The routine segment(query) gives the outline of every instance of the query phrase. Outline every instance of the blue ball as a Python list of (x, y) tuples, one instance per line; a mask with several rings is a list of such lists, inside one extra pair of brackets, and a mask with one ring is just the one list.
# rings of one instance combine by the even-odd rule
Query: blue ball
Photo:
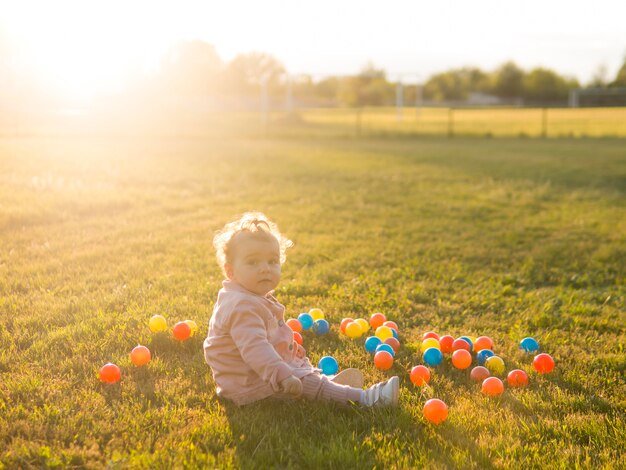
[(476, 354), (476, 358), (479, 365), (483, 366), (487, 358), (495, 355), (493, 351), (486, 349), (480, 351)]
[(303, 330), (307, 330), (312, 327), (313, 323), (313, 319), (311, 315), (308, 313), (301, 313), (298, 317), (298, 321), (301, 323)]
[(371, 336), (366, 339), (365, 344), (365, 348), (368, 352), (372, 353), (375, 352), (378, 345), (382, 344), (382, 340), (379, 338), (375, 336)]
[(321, 335), (327, 334), (329, 331), (329, 324), (326, 320), (322, 319), (318, 319), (320, 320), (316, 320), (313, 324), (313, 329), (316, 334)]
[(395, 356), (395, 352), (392, 347), (389, 344), (383, 343), (377, 346), (375, 350), (376, 353), (380, 351), (385, 351), (389, 352), (392, 356)]
[(443, 360), (443, 355), (441, 351), (436, 348), (432, 347), (427, 349), (426, 349), (423, 355), (423, 359), (426, 364), (430, 366), (438, 366)]
[(470, 352), (474, 351), (473, 350), (473, 343), (469, 337), (465, 336), (462, 336), (458, 339), (461, 339), (465, 341), (469, 344), (470, 348)]
[(394, 338), (399, 339), (398, 337), (398, 333), (395, 329), (391, 328), (392, 332)]
[(530, 337), (525, 337), (527, 338), (522, 339), (520, 343), (520, 349), (522, 349), (526, 352), (534, 352), (538, 350), (539, 349), (539, 345), (538, 343), (534, 338)]
[(337, 361), (331, 356), (325, 356), (320, 359), (318, 364), (318, 368), (321, 369), (323, 374), (328, 375), (333, 375), (337, 373), (339, 367)]

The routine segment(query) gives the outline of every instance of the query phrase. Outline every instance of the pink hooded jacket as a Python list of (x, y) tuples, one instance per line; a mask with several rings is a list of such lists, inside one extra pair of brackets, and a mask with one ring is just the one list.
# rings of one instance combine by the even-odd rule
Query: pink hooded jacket
[(227, 280), (220, 291), (209, 324), (209, 333), (204, 342), (204, 357), (212, 370), (218, 396), (227, 398), (239, 405), (250, 403), (270, 396), (280, 392), (280, 382), (291, 375), (301, 378), (316, 371), (306, 357), (304, 349), (293, 340), (293, 331), (285, 324), (284, 317), (285, 308), (272, 295), (260, 296), (249, 291), (236, 282)]

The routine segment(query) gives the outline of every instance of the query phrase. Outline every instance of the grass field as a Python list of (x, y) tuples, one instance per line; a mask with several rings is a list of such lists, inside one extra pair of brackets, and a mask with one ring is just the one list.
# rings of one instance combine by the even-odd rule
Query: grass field
[[(0, 144), (0, 467), (78, 467), (143, 468), (202, 467), (407, 468), (411, 467), (538, 468), (617, 468), (626, 466), (626, 351), (626, 145), (618, 140), (438, 139), (170, 139), (4, 138)], [(262, 402), (239, 409), (216, 398), (210, 373), (200, 349), (221, 278), (211, 245), (212, 233), (240, 212), (252, 209), (265, 211), (293, 241), (277, 294), (291, 316), (318, 306), (334, 326), (327, 337), (304, 336), (312, 363), (328, 353), (336, 356), (341, 366), (362, 368), (368, 385), (396, 373), (401, 377), (401, 406), (397, 409), (360, 410), (316, 402)], [(446, 363), (435, 370), (429, 386), (419, 390), (408, 381), (409, 368), (422, 362), (418, 351), (423, 332), (432, 329), (442, 334), (491, 335), (509, 370), (519, 366), (532, 376), (528, 389), (507, 389), (501, 398), (485, 398), (467, 376)], [(336, 333), (342, 317), (366, 316), (380, 310), (400, 325), (402, 346), (391, 372), (377, 371), (361, 344)], [(172, 323), (189, 318), (202, 325), (200, 333), (184, 344), (150, 332), (146, 321), (158, 312)], [(517, 344), (527, 334), (534, 336), (558, 364), (553, 374), (538, 377)], [(429, 397), (441, 398), (449, 405), (449, 419), (439, 427), (426, 423), (421, 408)], [(107, 387), (97, 380), (97, 370), (109, 360), (122, 366), (121, 383)], [(132, 367), (127, 353), (140, 342), (151, 349), (154, 359), (142, 369)]]

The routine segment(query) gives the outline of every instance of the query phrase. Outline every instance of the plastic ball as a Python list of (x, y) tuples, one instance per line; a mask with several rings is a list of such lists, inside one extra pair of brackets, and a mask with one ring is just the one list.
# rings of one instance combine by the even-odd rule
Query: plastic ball
[(389, 344), (383, 343), (381, 343), (381, 344), (377, 346), (375, 351), (376, 353), (380, 351), (385, 351), (389, 352), (392, 356), (395, 356), (395, 352), (393, 348)]
[(462, 339), (459, 338), (455, 340), (454, 341), (452, 345), (453, 351), (456, 351), (461, 349), (470, 352), (471, 348), (468, 342)]
[(399, 338), (399, 334), (396, 329), (391, 329), (392, 333), (392, 336), (397, 339)]
[(383, 325), (383, 324), (386, 320), (386, 318), (384, 314), (380, 313), (375, 313), (370, 316), (370, 318), (369, 322), (371, 327), (375, 329)]
[(149, 328), (153, 333), (162, 332), (167, 330), (167, 322), (165, 318), (161, 315), (153, 315), (149, 321)]
[(454, 339), (452, 336), (448, 335), (444, 335), (439, 338), (439, 342), (441, 351), (444, 353), (451, 353), (454, 351), (453, 347)]
[(483, 349), (476, 354), (476, 358), (479, 365), (484, 365), (485, 362), (488, 357), (492, 357), (496, 354), (492, 351), (488, 349)]
[(390, 345), (396, 353), (399, 349), (400, 349), (401, 345), (398, 339), (394, 337), (390, 337), (392, 338), (388, 338), (383, 342), (386, 344)]
[(398, 332), (398, 327), (396, 323), (392, 321), (385, 321), (382, 326), (386, 326)]
[(356, 338), (360, 337), (363, 333), (363, 331), (360, 325), (354, 321), (349, 323), (348, 324), (345, 328), (345, 334), (350, 338)]
[(474, 351), (477, 352), (487, 349), (489, 350), (493, 350), (493, 342), (489, 337), (485, 336), (480, 336), (475, 340), (474, 345)]
[(377, 346), (381, 344), (382, 340), (379, 338), (375, 336), (371, 336), (366, 339), (365, 344), (365, 348), (368, 352), (372, 353), (375, 352)]
[(345, 334), (346, 332), (346, 326), (350, 323), (354, 322), (355, 321), (351, 318), (343, 318), (340, 324), (340, 331)]
[(294, 341), (296, 341), (299, 345), (303, 345), (303, 338), (301, 334), (297, 332), (294, 331), (293, 334)]
[(529, 382), (529, 378), (525, 371), (518, 369), (516, 369), (509, 372), (507, 376), (507, 381), (509, 386), (519, 388), (526, 387)]
[(146, 346), (139, 345), (132, 349), (130, 355), (130, 359), (132, 363), (136, 366), (142, 366), (148, 363), (151, 359), (151, 355), (150, 351)]
[(477, 382), (481, 382), (485, 379), (490, 376), (490, 373), (488, 369), (482, 366), (477, 366), (473, 368), (472, 369), (470, 373), (470, 379)]
[(174, 338), (180, 341), (184, 341), (190, 338), (191, 334), (191, 328), (188, 324), (184, 322), (179, 322), (174, 325), (172, 331)]
[(485, 366), (492, 374), (497, 375), (502, 375), (505, 371), (505, 364), (503, 360), (499, 356), (495, 356), (488, 357), (485, 362)]
[(301, 313), (298, 317), (298, 321), (299, 321), (301, 325), (303, 330), (307, 330), (311, 328), (313, 324), (314, 321), (312, 317), (309, 313)]
[(463, 349), (457, 349), (452, 355), (452, 364), (458, 369), (464, 369), (468, 368), (471, 364), (472, 360), (471, 354), (467, 350)]
[(465, 336), (461, 336), (459, 339), (466, 341), (469, 345), (470, 349), (469, 350), (471, 353), (473, 350), (473, 341), (469, 338), (471, 337)]
[(423, 341), (429, 338), (433, 338), (439, 341), (440, 338), (438, 334), (432, 331), (429, 331), (424, 334), (422, 338)]
[(448, 408), (446, 404), (441, 400), (435, 398), (427, 400), (425, 404), (423, 410), (423, 414), (426, 420), (434, 424), (439, 424), (446, 420), (448, 415)]
[(488, 396), (497, 396), (501, 395), (504, 391), (504, 384), (499, 378), (495, 377), (488, 377), (483, 381), (482, 386), (482, 393)]
[(360, 318), (354, 321), (354, 322), (358, 324), (361, 327), (362, 333), (366, 333), (369, 331), (370, 327), (369, 323), (364, 319)]
[(314, 321), (320, 320), (325, 318), (322, 310), (318, 308), (314, 308), (309, 311), (309, 313)]
[(314, 332), (319, 335), (323, 335), (328, 333), (330, 328), (329, 324), (326, 320), (322, 319), (319, 319), (314, 321), (313, 328)]
[(549, 354), (545, 353), (541, 353), (536, 356), (533, 361), (533, 366), (537, 372), (543, 374), (552, 372), (554, 368), (555, 364), (554, 360)]
[(339, 368), (338, 363), (334, 357), (330, 356), (325, 356), (320, 359), (318, 364), (318, 368), (321, 369), (324, 375), (332, 375), (336, 374)]
[(426, 338), (428, 339), (424, 340), (420, 346), (421, 351), (423, 352), (430, 348), (432, 348), (441, 349), (440, 344), (438, 340), (433, 338)]
[(526, 352), (534, 352), (538, 350), (539, 349), (539, 345), (538, 343), (534, 338), (530, 337), (525, 337), (527, 338), (522, 339), (520, 343), (520, 349), (522, 349)]
[(198, 330), (198, 326), (196, 322), (192, 320), (185, 320), (185, 324), (186, 322), (189, 326), (191, 330), (191, 337), (193, 337)]
[(116, 365), (112, 363), (107, 363), (100, 369), (99, 374), (99, 380), (105, 383), (112, 384), (118, 382), (121, 378), (121, 372), (120, 368)]
[(443, 357), (443, 353), (439, 349), (435, 348), (428, 348), (423, 354), (423, 359), (426, 364), (433, 367), (438, 365), (442, 363)]
[(417, 386), (422, 386), (429, 382), (431, 374), (428, 368), (422, 365), (418, 365), (413, 367), (410, 373), (410, 379), (413, 384)]
[(374, 363), (376, 367), (381, 370), (387, 370), (391, 368), (393, 364), (394, 360), (392, 355), (387, 351), (380, 351), (375, 354), (374, 359)]
[(302, 325), (299, 320), (292, 318), (286, 321), (287, 326), (289, 326), (293, 332), (296, 332), (300, 333), (302, 330)]
[(382, 341), (383, 341), (388, 338), (393, 337), (393, 334), (392, 329), (386, 326), (379, 326), (375, 331), (375, 336), (379, 337)]

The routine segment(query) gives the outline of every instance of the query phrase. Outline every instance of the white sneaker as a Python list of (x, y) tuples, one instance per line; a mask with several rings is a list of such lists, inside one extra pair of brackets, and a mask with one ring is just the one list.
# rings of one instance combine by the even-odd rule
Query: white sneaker
[(355, 368), (349, 368), (340, 372), (331, 378), (330, 380), (335, 383), (361, 389), (363, 388), (364, 379), (361, 371)]
[(387, 381), (376, 384), (364, 391), (364, 397), (362, 405), (367, 407), (380, 406), (390, 406), (394, 407), (398, 405), (399, 397), (399, 379), (397, 376), (393, 376)]

